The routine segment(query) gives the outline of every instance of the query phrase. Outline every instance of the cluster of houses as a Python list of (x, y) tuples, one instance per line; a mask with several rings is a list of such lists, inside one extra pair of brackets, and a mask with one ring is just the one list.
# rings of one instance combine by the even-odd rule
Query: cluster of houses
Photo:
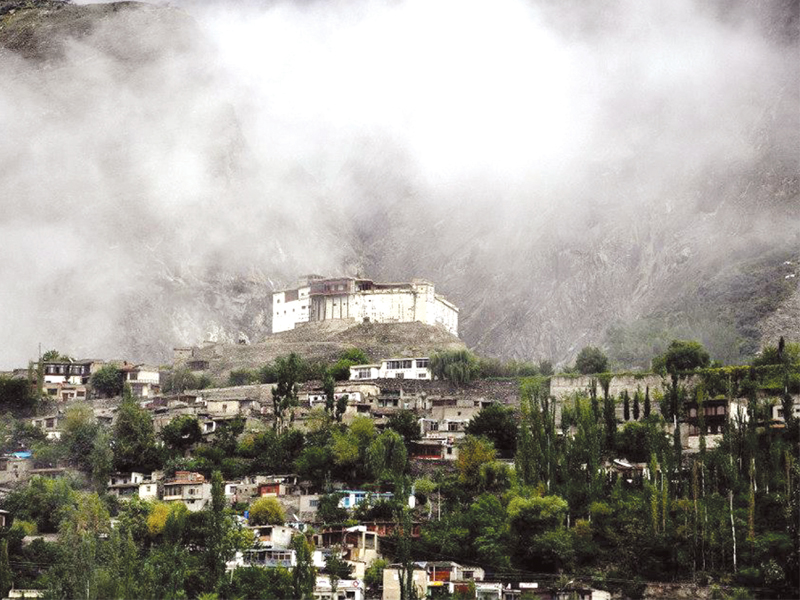
[[(420, 461), (456, 461), (459, 444), (471, 419), (493, 402), (518, 408), (520, 400), (517, 380), (484, 380), (456, 388), (433, 377), (428, 356), (387, 359), (350, 368), (350, 380), (335, 384), (335, 400), (347, 399), (342, 419), (346, 424), (359, 416), (370, 417), (379, 431), (387, 426), (392, 416), (405, 409), (414, 413), (421, 436), (410, 448), (410, 458)], [(156, 433), (177, 417), (188, 415), (197, 418), (204, 438), (213, 438), (223, 424), (237, 418), (259, 427), (273, 419), (272, 384), (192, 390), (177, 394), (161, 395), (159, 370), (142, 365), (117, 364), (143, 407), (151, 414)], [(229, 569), (248, 566), (293, 568), (298, 562), (291, 546), (291, 537), (315, 521), (321, 495), (312, 485), (293, 474), (260, 474), (225, 482), (225, 497), (230, 504), (249, 503), (260, 497), (276, 497), (289, 517), (284, 525), (251, 525), (256, 543), (249, 551), (237, 554), (228, 565)], [(539, 582), (494, 580), (483, 569), (446, 561), (414, 563), (412, 578), (420, 598), (468, 592), (480, 600), (517, 600), (521, 598), (606, 600), (608, 593), (572, 585), (561, 589)], [(320, 574), (314, 596), (319, 600), (361, 600), (365, 597), (364, 576), (369, 566), (382, 556), (381, 547), (394, 534), (397, 524), (375, 520), (348, 527), (322, 527), (315, 532), (313, 563), (322, 569), (327, 555), (335, 552), (352, 566), (352, 579), (335, 580)], [(183, 504), (191, 511), (203, 510), (211, 501), (211, 483), (200, 473), (180, 471), (167, 478), (162, 472), (114, 474), (108, 481), (107, 491), (122, 501), (135, 497)], [(50, 439), (60, 439), (66, 417), (63, 403), (91, 398), (90, 377), (103, 365), (102, 361), (81, 361), (53, 361), (44, 364), (44, 388), (61, 406), (51, 414), (33, 417), (29, 423)], [(20, 483), (35, 475), (58, 478), (66, 471), (61, 467), (35, 468), (30, 452), (23, 450), (0, 457), (0, 487)], [(703, 404), (708, 446), (714, 446), (728, 419), (747, 420), (745, 405), (740, 401), (717, 398)], [(302, 383), (291, 417), (292, 428), (311, 430), (319, 409), (327, 403), (321, 382)], [(562, 406), (595, 384), (590, 377), (557, 377), (550, 379), (558, 423)], [(663, 390), (664, 381), (658, 375), (614, 376), (608, 391), (617, 398), (623, 393)], [(682, 439), (688, 451), (698, 448), (698, 406), (686, 405), (686, 419), (673, 425), (684, 428)], [(383, 499), (381, 495), (362, 490), (339, 489), (339, 506), (347, 510)], [(400, 600), (400, 565), (391, 565), (383, 571), (383, 599)], [(606, 469), (630, 478), (643, 475), (646, 465), (631, 463), (621, 457), (606, 464)], [(97, 401), (92, 405), (96, 419), (110, 425), (115, 421), (116, 405)], [(773, 406), (773, 419), (782, 421), (781, 406)], [(624, 420), (621, 405), (617, 404), (617, 419)], [(800, 415), (800, 403), (796, 398), (793, 410)], [(412, 536), (419, 535), (419, 524), (413, 525)], [(651, 410), (658, 411), (658, 402), (652, 402)], [(7, 517), (0, 510), (0, 523)]]
[[(158, 368), (144, 364), (135, 364), (124, 361), (106, 361), (98, 359), (84, 359), (80, 360), (61, 359), (41, 361), (42, 377), (42, 393), (51, 399), (60, 402), (84, 401), (92, 398), (91, 377), (103, 367), (110, 364), (116, 366), (122, 373), (124, 382), (129, 385), (133, 394), (138, 397), (148, 398), (160, 394), (160, 372)], [(40, 364), (36, 363), (29, 369), (15, 369), (4, 374), (13, 378), (32, 379)]]

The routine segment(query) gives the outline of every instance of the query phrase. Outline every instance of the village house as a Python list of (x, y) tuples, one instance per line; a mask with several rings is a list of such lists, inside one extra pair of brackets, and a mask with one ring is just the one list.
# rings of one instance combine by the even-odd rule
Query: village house
[(444, 436), (442, 437), (427, 437), (411, 442), (410, 453), (410, 458), (416, 459), (437, 460), (448, 460), (453, 461), (458, 459), (458, 446), (453, 436)]
[(16, 453), (0, 457), (0, 484), (5, 484), (28, 481), (30, 475), (30, 471), (33, 467), (33, 462), (29, 453), (23, 453), (28, 456), (18, 456), (22, 453)]
[(0, 509), (0, 528), (6, 527), (10, 525), (10, 514), (8, 511)]
[(137, 472), (132, 472), (128, 473), (121, 473), (113, 474), (109, 479), (107, 486), (107, 493), (116, 497), (121, 500), (127, 500), (134, 496), (139, 494), (140, 485), (145, 479), (145, 474)]
[(44, 384), (70, 384), (74, 386), (84, 386), (89, 383), (92, 374), (98, 370), (104, 365), (103, 361), (97, 360), (88, 359), (77, 361), (43, 361), (42, 366)]
[(355, 381), (379, 379), (413, 379), (432, 380), (433, 376), (429, 366), (431, 361), (426, 356), (419, 358), (408, 358), (386, 359), (377, 364), (371, 364), (355, 365), (350, 367), (350, 380)]
[[(485, 574), (482, 568), (476, 567), (467, 567), (451, 561), (440, 561), (436, 562), (418, 562), (414, 563), (413, 581), (416, 588), (418, 597), (432, 597), (439, 594), (448, 596), (452, 596), (456, 591), (466, 592), (471, 582), (477, 588), (484, 579)], [(399, 581), (400, 565), (391, 565), (383, 570), (383, 600), (400, 600), (400, 585)], [(494, 588), (485, 585), (482, 589), (486, 592)], [(499, 600), (506, 600), (504, 596), (500, 596)]]
[[(771, 406), (771, 415), (773, 420), (785, 423), (785, 418), (782, 403), (779, 401)], [(792, 400), (792, 411), (795, 418), (800, 420), (800, 397), (795, 395)]]
[(163, 495), (162, 500), (165, 502), (183, 502), (191, 512), (202, 510), (210, 502), (211, 496), (211, 483), (205, 481), (205, 477), (201, 474), (185, 471), (177, 471), (174, 478), (164, 482), (163, 487)]
[(342, 579), (337, 582), (335, 595), (331, 582), (330, 577), (326, 575), (317, 575), (313, 594), (315, 600), (364, 600), (364, 584), (362, 579)]
[(255, 540), (259, 547), (268, 548), (278, 548), (285, 549), (290, 547), (293, 536), (298, 532), (290, 527), (282, 525), (256, 525), (247, 527), (254, 533)]
[[(231, 571), (241, 567), (250, 567), (273, 568), (280, 567), (291, 569), (297, 565), (296, 551), (290, 548), (280, 548), (254, 547), (243, 552), (237, 551), (235, 557), (226, 563), (226, 571)], [(325, 568), (325, 560), (321, 551), (315, 550), (312, 554), (311, 561), (315, 568), (320, 569)]]
[[(729, 401), (725, 398), (713, 398), (705, 401), (702, 405), (706, 447), (710, 449), (715, 448), (722, 440), (724, 431), (729, 420), (736, 428), (750, 419), (745, 402), (733, 400)], [(699, 407), (694, 400), (684, 403), (685, 418), (678, 426), (681, 427), (681, 438), (683, 447), (689, 452), (699, 452), (701, 439)]]
[(290, 494), (299, 493), (298, 482), (300, 478), (296, 475), (275, 475), (273, 476), (268, 476), (265, 481), (261, 482), (258, 486), (258, 496), (263, 497), (273, 496), (271, 497), (283, 496)]
[(130, 386), (132, 395), (141, 398), (149, 398), (160, 393), (160, 373), (157, 367), (152, 367), (141, 364), (137, 365), (133, 365), (124, 363), (119, 367), (123, 374), (123, 381)]
[(84, 400), (88, 397), (88, 390), (86, 385), (60, 382), (44, 383), (43, 392), (53, 399), (63, 402), (70, 402)]
[(60, 439), (62, 434), (62, 430), (65, 420), (65, 415), (59, 412), (42, 417), (38, 417), (31, 420), (31, 424), (38, 429), (45, 433), (47, 439)]
[(376, 283), (372, 280), (347, 277), (326, 279), (318, 275), (309, 275), (299, 280), (295, 288), (280, 291), (273, 294), (272, 332), (277, 333), (290, 330), (303, 323), (331, 320), (344, 320), (356, 323), (372, 322), (379, 323), (400, 323), (417, 321), (430, 325), (439, 325), (454, 335), (458, 335), (458, 308), (436, 292), (434, 284), (423, 280), (413, 280), (409, 283)]
[(313, 536), (315, 547), (324, 550), (330, 550), (341, 552), (341, 558), (349, 563), (353, 568), (353, 575), (358, 578), (363, 578), (367, 567), (375, 560), (381, 557), (379, 547), (379, 537), (377, 533), (369, 531), (363, 524), (350, 527), (328, 527), (324, 528)]

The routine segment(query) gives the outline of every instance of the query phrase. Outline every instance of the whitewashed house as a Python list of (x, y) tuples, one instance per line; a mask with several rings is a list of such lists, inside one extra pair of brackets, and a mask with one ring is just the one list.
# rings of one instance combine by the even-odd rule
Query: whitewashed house
[(355, 365), (350, 367), (350, 381), (378, 379), (411, 379), (432, 380), (433, 378), (430, 368), (430, 361), (428, 357), (386, 359), (377, 364)]

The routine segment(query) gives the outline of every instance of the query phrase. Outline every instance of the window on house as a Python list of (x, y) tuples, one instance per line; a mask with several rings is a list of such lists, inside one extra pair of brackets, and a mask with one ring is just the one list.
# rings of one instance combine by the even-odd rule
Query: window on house
[(431, 421), (429, 430), (432, 431), (438, 431), (439, 425), (439, 423), (437, 422), (432, 422)]
[(429, 359), (425, 358), (426, 359), (418, 359), (416, 360), (416, 364), (417, 368), (428, 368), (429, 364)]
[(448, 424), (448, 431), (459, 431), (459, 423), (456, 423), (452, 422)]

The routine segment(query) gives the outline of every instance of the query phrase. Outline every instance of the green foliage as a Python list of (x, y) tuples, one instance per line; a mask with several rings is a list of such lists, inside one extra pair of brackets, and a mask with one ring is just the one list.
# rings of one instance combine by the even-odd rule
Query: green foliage
[(102, 367), (91, 376), (90, 383), (93, 389), (98, 393), (106, 397), (120, 396), (123, 391), (123, 374), (121, 370), (114, 365), (109, 364)]
[(14, 490), (3, 500), (3, 508), (10, 511), (15, 518), (36, 523), (38, 530), (43, 533), (53, 533), (58, 530), (58, 526), (62, 519), (77, 501), (77, 493), (75, 489), (75, 483), (65, 478), (49, 479), (34, 476), (26, 486)]
[(388, 567), (388, 562), (383, 559), (375, 559), (366, 569), (364, 577), (364, 583), (369, 589), (377, 591), (377, 590), (382, 589), (383, 579), (383, 570)]
[(16, 378), (0, 375), (0, 410), (17, 410), (30, 408), (34, 404), (34, 399), (31, 388), (30, 382), (26, 379)]
[(233, 370), (229, 373), (228, 382), (228, 386), (239, 386), (248, 385), (259, 380), (259, 374), (247, 369), (240, 369), (238, 370)]
[(407, 450), (410, 450), (410, 445), (421, 438), (420, 427), (416, 416), (412, 411), (406, 410), (400, 410), (390, 416), (386, 427), (396, 432), (402, 437)]
[(478, 487), (480, 480), (480, 473), (481, 467), (485, 464), (493, 461), (496, 455), (496, 451), (491, 441), (485, 438), (468, 435), (459, 446), (459, 453), (456, 462), (456, 466), (459, 473), (459, 481), (463, 484), (468, 486), (474, 489)]
[(114, 468), (119, 472), (142, 471), (152, 471), (159, 467), (161, 463), (160, 453), (156, 443), (155, 433), (150, 415), (131, 397), (126, 397), (120, 405), (114, 425), (113, 444)]
[(188, 449), (202, 440), (202, 433), (199, 422), (195, 416), (189, 415), (181, 415), (174, 418), (161, 429), (159, 436), (167, 447), (174, 453), (181, 455), (185, 454)]
[(375, 480), (395, 480), (403, 474), (407, 466), (407, 451), (403, 439), (396, 431), (389, 429), (377, 436), (370, 444), (366, 453), (367, 467)]
[(230, 578), (224, 577), (217, 589), (220, 598), (240, 598), (256, 600), (284, 600), (288, 598), (293, 598), (294, 590), (291, 570), (281, 567), (266, 569), (258, 567), (237, 568), (231, 573)]
[(576, 359), (575, 367), (580, 374), (594, 374), (607, 372), (608, 368), (608, 358), (602, 350), (596, 347), (591, 346), (587, 346), (580, 351)]
[(5, 539), (0, 539), (0, 595), (6, 597), (13, 584), (13, 574), (10, 567), (8, 549), (8, 541)]
[(342, 524), (346, 522), (348, 518), (348, 513), (346, 509), (339, 507), (341, 495), (337, 493), (320, 495), (318, 505), (317, 518), (324, 524)]
[(457, 385), (462, 385), (470, 383), (479, 373), (479, 366), (476, 357), (469, 350), (454, 350), (433, 353), (430, 358), (430, 368), (434, 377), (451, 382)]
[(163, 375), (161, 386), (163, 392), (180, 394), (189, 389), (200, 389), (204, 387), (209, 387), (201, 384), (206, 383), (211, 384), (206, 375), (206, 380), (201, 382), (201, 379), (186, 367), (177, 367)]
[(283, 429), (286, 411), (298, 404), (297, 394), (299, 389), (298, 384), (301, 380), (305, 365), (299, 355), (292, 353), (286, 357), (279, 357), (276, 361), (277, 384), (272, 391), (273, 406), (276, 429), (279, 433)]
[(73, 359), (66, 354), (62, 355), (57, 349), (52, 349), (45, 352), (42, 356), (42, 362), (71, 362)]
[(281, 505), (275, 497), (263, 497), (255, 500), (249, 507), (249, 521), (251, 525), (281, 525), (285, 523), (286, 519), (285, 513)]
[(754, 366), (789, 365), (800, 363), (800, 343), (785, 343), (781, 337), (780, 343), (776, 346), (766, 345), (761, 351), (758, 356), (755, 357), (751, 363)]
[(476, 436), (483, 436), (491, 440), (500, 457), (511, 458), (515, 454), (517, 442), (517, 421), (512, 410), (499, 404), (492, 404), (481, 409), (481, 411), (471, 419), (466, 428), (466, 434)]
[(689, 371), (701, 368), (708, 367), (710, 363), (710, 356), (701, 343), (695, 341), (677, 340), (673, 340), (670, 344), (666, 351), (662, 354), (653, 358), (652, 367), (654, 371), (666, 370), (669, 374), (676, 374), (683, 371)]
[(316, 569), (313, 565), (312, 558), (313, 549), (305, 535), (299, 534), (293, 537), (291, 547), (295, 550), (297, 563), (292, 572), (293, 597), (299, 600), (308, 600), (313, 598), (313, 592), (316, 580)]

